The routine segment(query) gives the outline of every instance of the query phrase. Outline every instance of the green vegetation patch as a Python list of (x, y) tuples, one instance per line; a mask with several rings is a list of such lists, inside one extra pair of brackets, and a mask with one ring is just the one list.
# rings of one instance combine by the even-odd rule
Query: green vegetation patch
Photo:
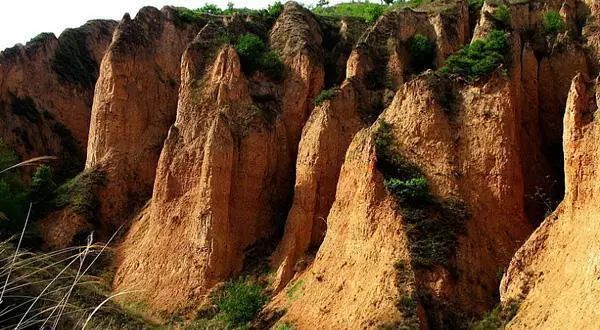
[(494, 30), (488, 34), (486, 38), (482, 40), (476, 40), (463, 48), (456, 53), (448, 57), (443, 68), (439, 69), (442, 73), (449, 74), (458, 75), (470, 81), (476, 80), (491, 73), (507, 61), (507, 55), (509, 48), (509, 44), (505, 31)]
[(240, 278), (239, 280), (226, 283), (222, 293), (216, 300), (219, 311), (217, 318), (222, 318), (230, 324), (234, 326), (242, 326), (253, 320), (258, 313), (268, 301), (268, 297), (260, 286)]
[(388, 8), (388, 6), (376, 3), (362, 2), (358, 2), (354, 3), (342, 3), (327, 7), (321, 5), (312, 10), (315, 14), (324, 16), (343, 17), (354, 17), (359, 18), (369, 23), (375, 22)]
[(468, 0), (468, 5), (471, 12), (480, 10), (483, 6), (484, 2), (484, 0)]
[(33, 99), (28, 96), (21, 98), (9, 92), (10, 102), (11, 108), (14, 114), (21, 116), (33, 123), (37, 123), (41, 120), (41, 115)]
[(544, 30), (547, 35), (555, 35), (559, 33), (564, 32), (566, 28), (565, 22), (563, 18), (558, 11), (550, 10), (544, 13), (542, 22)]
[(194, 23), (200, 21), (206, 15), (224, 15), (229, 16), (233, 15), (250, 16), (260, 20), (265, 20), (268, 22), (272, 22), (280, 15), (283, 10), (283, 4), (278, 0), (264, 9), (235, 8), (232, 2), (228, 4), (227, 8), (223, 9), (214, 4), (208, 3), (201, 7), (196, 9), (192, 9), (181, 7), (176, 8), (178, 16), (176, 22), (180, 24), (183, 23)]
[(417, 34), (409, 39), (408, 44), (412, 67), (415, 72), (421, 72), (433, 66), (433, 62), (435, 58), (436, 54), (436, 46), (434, 41), (430, 40), (425, 36), (420, 34)]
[(510, 27), (510, 12), (509, 8), (505, 5), (500, 5), (500, 6), (496, 8), (492, 14), (492, 16), (496, 22), (500, 24), (502, 28)]
[(104, 172), (100, 170), (89, 170), (83, 172), (57, 188), (56, 195), (54, 200), (55, 206), (59, 208), (68, 206), (77, 213), (88, 217), (92, 217), (99, 204), (96, 194), (96, 191), (98, 187), (104, 184), (105, 176)]
[(470, 328), (473, 330), (492, 330), (499, 329), (497, 330), (505, 329), (506, 325), (512, 320), (517, 313), (519, 308), (519, 303), (515, 301), (511, 301), (506, 304), (505, 308), (499, 304), (491, 311), (483, 317), (483, 319), (476, 323)]
[(322, 105), (325, 101), (330, 100), (339, 92), (339, 88), (335, 87), (331, 87), (333, 88), (323, 90), (318, 94), (314, 101), (314, 104), (318, 106)]
[[(12, 171), (7, 171), (0, 174), (0, 234), (3, 236), (9, 236), (17, 232), (22, 228), (22, 224), (25, 220), (28, 207), (27, 200), (28, 194), (25, 186), (16, 172)], [(18, 160), (14, 152), (8, 148), (2, 139), (0, 139), (0, 172), (16, 164)]]
[(257, 71), (263, 72), (273, 79), (278, 80), (282, 79), (284, 67), (283, 63), (277, 54), (271, 51), (269, 51), (262, 39), (256, 35), (249, 33), (241, 36), (236, 43), (235, 48), (240, 58), (243, 70), (246, 74), (250, 75)]
[(289, 299), (294, 300), (298, 298), (302, 293), (304, 282), (303, 280), (299, 280), (292, 285), (287, 289), (286, 294)]
[(295, 328), (293, 324), (289, 322), (279, 322), (275, 327), (276, 330), (294, 330)]
[(93, 88), (96, 80), (98, 66), (87, 46), (87, 34), (81, 29), (67, 29), (61, 35), (59, 39), (59, 45), (52, 59), (52, 67), (59, 77), (61, 81), (78, 85), (89, 88)]
[(438, 265), (452, 267), (452, 259), (455, 253), (458, 242), (458, 236), (464, 232), (464, 223), (468, 216), (467, 210), (463, 202), (454, 199), (438, 200), (431, 194), (427, 180), (418, 167), (403, 157), (400, 149), (394, 141), (391, 125), (382, 120), (374, 134), (378, 170), (384, 175), (384, 184), (388, 191), (396, 198), (401, 213), (405, 222), (411, 255), (412, 266), (416, 268), (426, 268)]

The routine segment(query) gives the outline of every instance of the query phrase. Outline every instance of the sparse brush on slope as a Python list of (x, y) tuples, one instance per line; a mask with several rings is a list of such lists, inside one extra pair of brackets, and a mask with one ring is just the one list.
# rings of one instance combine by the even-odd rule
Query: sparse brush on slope
[(384, 175), (384, 184), (387, 189), (398, 201), (399, 210), (407, 224), (407, 232), (409, 240), (413, 268), (427, 268), (436, 265), (452, 267), (452, 259), (456, 249), (458, 236), (464, 232), (464, 223), (468, 215), (463, 202), (457, 199), (438, 200), (430, 193), (428, 181), (419, 168), (404, 157), (394, 140), (392, 126), (384, 121), (381, 121), (374, 135), (378, 169)]
[[(2, 281), (0, 291), (0, 329), (18, 329), (41, 328), (46, 329), (69, 328), (91, 328), (114, 329), (139, 328), (143, 324), (118, 309), (111, 302), (112, 297), (126, 293), (110, 294), (110, 285), (98, 277), (89, 274), (97, 271), (96, 264), (103, 254), (108, 251), (108, 245), (112, 239), (105, 244), (93, 244), (93, 236), (89, 235), (87, 246), (71, 247), (47, 253), (26, 252), (23, 247), (25, 231), (30, 223), (33, 204), (29, 204), (29, 208), (20, 232), (17, 236), (16, 244), (12, 242), (14, 238), (0, 242), (0, 277)], [(21, 166), (35, 163), (35, 159), (6, 167), (7, 157), (2, 157), (1, 161), (3, 168), (0, 174), (9, 172)], [(35, 179), (32, 186), (38, 188), (32, 191), (41, 191), (43, 182)], [(48, 172), (47, 167), (40, 167), (37, 178), (44, 177)], [(6, 214), (5, 205), (0, 205), (0, 212)], [(106, 309), (112, 309), (109, 314)]]

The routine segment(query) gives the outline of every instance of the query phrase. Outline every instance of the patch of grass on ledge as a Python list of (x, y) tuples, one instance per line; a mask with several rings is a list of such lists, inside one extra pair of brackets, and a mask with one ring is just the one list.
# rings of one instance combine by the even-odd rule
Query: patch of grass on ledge
[(440, 73), (460, 76), (469, 81), (474, 81), (491, 73), (507, 62), (507, 57), (510, 48), (507, 35), (504, 31), (494, 30), (487, 35), (485, 39), (476, 40), (463, 48), (456, 53), (451, 55), (446, 59), (445, 64), (440, 70)]

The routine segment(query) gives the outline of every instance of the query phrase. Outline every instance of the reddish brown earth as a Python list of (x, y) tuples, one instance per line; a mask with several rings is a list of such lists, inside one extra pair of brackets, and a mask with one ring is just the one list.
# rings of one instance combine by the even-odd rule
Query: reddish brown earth
[[(598, 224), (597, 132), (598, 82), (592, 79), (600, 67), (598, 1), (533, 1), (508, 4), (511, 20), (503, 24), (493, 17), (500, 5), (487, 2), (477, 13), (463, 0), (445, 0), (415, 8), (391, 10), (369, 25), (355, 19), (320, 18), (296, 3), (287, 3), (277, 18), (205, 15), (186, 20), (176, 8), (145, 8), (133, 19), (126, 15), (120, 23), (94, 21), (81, 28), (89, 55), (98, 65), (85, 82), (62, 81), (52, 67), (52, 57), (67, 39), (48, 37), (0, 54), (0, 136), (22, 157), (87, 151), (86, 170), (105, 172), (105, 183), (93, 188), (100, 204), (92, 219), (85, 219), (68, 209), (54, 210), (37, 224), (48, 248), (67, 246), (81, 231), (97, 230), (104, 239), (121, 227), (116, 244), (114, 291), (133, 291), (119, 300), (124, 306), (144, 305), (144, 313), (164, 323), (173, 317), (194, 318), (212, 310), (210, 295), (241, 274), (268, 278), (268, 302), (253, 325), (262, 329), (287, 322), (296, 329), (463, 328), (498, 304), (498, 287), (503, 307), (520, 306), (508, 328), (527, 329), (593, 328), (598, 322)], [(499, 27), (506, 30), (510, 45), (505, 64), (487, 76), (472, 81), (438, 72), (448, 56)], [(377, 138), (383, 124), (390, 125), (389, 138), (395, 152), (425, 176), (431, 200), (422, 205), (406, 205), (390, 192)], [(257, 34), (284, 64), (281, 79), (260, 70), (251, 73), (233, 45), (238, 37), (249, 32)], [(435, 42), (435, 59), (426, 71), (415, 70), (409, 44), (417, 33)], [(565, 21), (566, 30), (553, 36), (543, 34), (543, 14), (555, 9)], [(415, 219), (432, 222), (431, 230), (415, 238)], [(425, 240), (436, 258), (424, 263), (419, 238)], [(251, 273), (256, 263), (272, 266), (268, 276)], [(33, 114), (22, 106), (29, 96), (35, 107)], [(67, 130), (75, 144), (64, 142)], [(29, 83), (38, 76), (44, 77), (38, 85)]]
[[(51, 34), (41, 34), (26, 44), (4, 50), (0, 55), (0, 135), (5, 144), (13, 148), (18, 157), (23, 160), (39, 156), (58, 156), (62, 161), (54, 165), (65, 175), (72, 175), (82, 170), (87, 143), (95, 81), (98, 75), (99, 65), (112, 37), (115, 21), (91, 21), (79, 28), (67, 30), (58, 38)], [(80, 69), (77, 63), (69, 63), (69, 61), (86, 63), (87, 72), (77, 73), (83, 77), (73, 76), (73, 68)], [(61, 60), (62, 67), (55, 64)]]
[(199, 24), (176, 24), (176, 14), (173, 8), (165, 7), (162, 11), (148, 7), (142, 9), (133, 20), (127, 14), (117, 27), (112, 41), (102, 61), (93, 104), (86, 164), (86, 169), (102, 168), (106, 174), (106, 185), (99, 193), (101, 203), (98, 215), (104, 234), (109, 235), (121, 225), (126, 223), (135, 210), (145, 202), (151, 193), (159, 154), (170, 126), (175, 119), (179, 81), (180, 58), (187, 44), (199, 29)]

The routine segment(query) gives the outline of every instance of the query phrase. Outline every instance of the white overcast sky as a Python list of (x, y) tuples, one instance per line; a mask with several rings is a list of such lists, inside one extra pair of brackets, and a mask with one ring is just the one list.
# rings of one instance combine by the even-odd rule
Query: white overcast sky
[[(24, 43), (41, 32), (54, 32), (57, 36), (66, 28), (79, 26), (91, 19), (99, 18), (120, 20), (126, 11), (134, 16), (141, 7), (148, 5), (160, 8), (165, 5), (183, 6), (190, 8), (199, 8), (207, 2), (216, 4), (224, 8), (228, 0), (216, 0), (212, 1), (200, 0), (0, 0), (0, 51), (17, 43)], [(234, 0), (235, 7), (263, 8), (275, 0)], [(317, 0), (306, 0), (297, 2), (312, 3)]]

